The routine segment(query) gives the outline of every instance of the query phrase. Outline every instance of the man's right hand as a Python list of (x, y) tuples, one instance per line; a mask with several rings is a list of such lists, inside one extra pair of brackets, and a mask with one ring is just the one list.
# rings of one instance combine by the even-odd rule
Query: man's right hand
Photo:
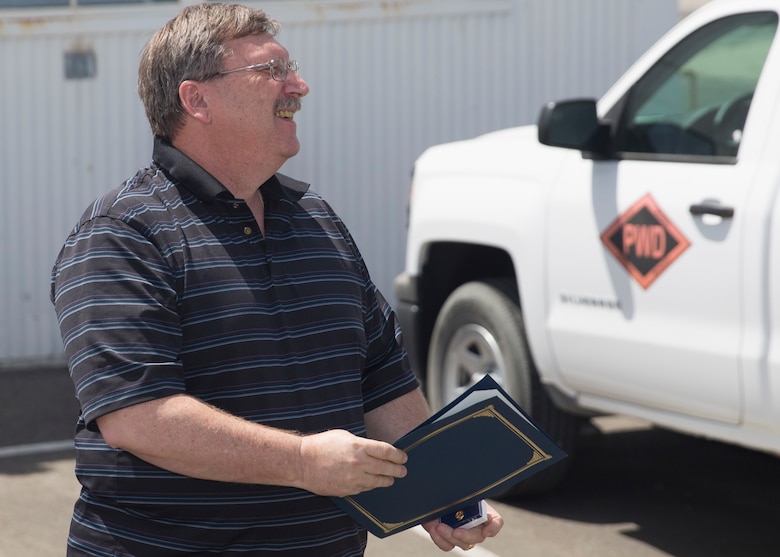
[(396, 478), (403, 478), (406, 474), (405, 463), (407, 459), (406, 453), (387, 443), (356, 436), (344, 430), (333, 430), (300, 438), (301, 473), (300, 487), (319, 495), (343, 497), (353, 495), (379, 487), (390, 487)]

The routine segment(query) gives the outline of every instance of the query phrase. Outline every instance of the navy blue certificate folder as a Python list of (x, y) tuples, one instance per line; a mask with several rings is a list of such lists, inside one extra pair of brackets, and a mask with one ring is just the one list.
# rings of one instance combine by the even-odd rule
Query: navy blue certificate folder
[(566, 457), (566, 453), (543, 431), (530, 418), (489, 375), (408, 434), (393, 444), (408, 453), (407, 476), (396, 480), (390, 488), (379, 488), (353, 496), (332, 499), (346, 512), (375, 536), (383, 538), (486, 498), (498, 495), (517, 483)]

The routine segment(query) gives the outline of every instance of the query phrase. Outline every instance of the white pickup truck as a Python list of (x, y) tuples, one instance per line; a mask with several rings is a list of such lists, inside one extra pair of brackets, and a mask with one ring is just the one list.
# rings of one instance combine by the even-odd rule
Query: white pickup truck
[[(580, 99), (547, 104), (537, 124), (494, 132), (474, 139), (430, 147), (416, 161), (413, 179), (405, 272), (396, 278), (397, 307), (409, 351), (434, 408), (442, 405), (485, 374), (492, 374), (564, 448), (572, 450), (582, 415), (615, 414), (635, 416), (667, 428), (780, 454), (780, 112), (780, 41), (777, 34), (780, 0), (714, 0), (678, 24), (629, 69), (599, 101)], [(556, 467), (523, 490), (544, 490), (559, 481), (565, 469)]]

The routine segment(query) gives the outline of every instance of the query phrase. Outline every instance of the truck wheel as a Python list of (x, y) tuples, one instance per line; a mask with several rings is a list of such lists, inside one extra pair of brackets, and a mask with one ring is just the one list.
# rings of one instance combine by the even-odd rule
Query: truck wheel
[[(477, 382), (489, 373), (535, 421), (549, 435), (570, 455), (573, 451), (579, 420), (576, 416), (564, 412), (555, 407), (540, 382), (528, 348), (523, 321), (514, 284), (510, 279), (486, 282), (470, 282), (459, 287), (449, 296), (438, 316), (433, 330), (427, 368), (427, 395), (433, 410), (439, 409)], [(511, 497), (546, 491), (553, 488), (564, 478), (570, 459), (565, 459), (515, 486), (502, 496)]]

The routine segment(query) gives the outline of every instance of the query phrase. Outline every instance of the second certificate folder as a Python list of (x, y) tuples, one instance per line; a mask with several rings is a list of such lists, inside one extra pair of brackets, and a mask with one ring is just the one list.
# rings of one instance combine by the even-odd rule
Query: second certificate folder
[(530, 418), (489, 375), (414, 430), (393, 444), (408, 453), (407, 476), (396, 480), (390, 488), (379, 488), (353, 496), (332, 499), (346, 512), (377, 537), (383, 538), (458, 509), (482, 499), (498, 495), (517, 483), (566, 457), (566, 453), (543, 431)]

